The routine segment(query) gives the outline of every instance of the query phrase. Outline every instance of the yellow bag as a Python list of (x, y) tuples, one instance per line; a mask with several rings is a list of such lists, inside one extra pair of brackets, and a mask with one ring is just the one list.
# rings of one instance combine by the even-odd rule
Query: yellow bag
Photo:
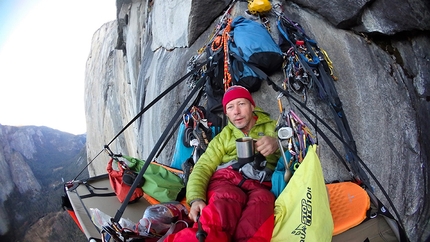
[(311, 241), (331, 241), (334, 226), (324, 179), (320, 161), (315, 151), (317, 146), (315, 145), (309, 147), (305, 158), (302, 163), (296, 171), (287, 185), (275, 202), (275, 225), (271, 241), (285, 241), (292, 242), (296, 241), (300, 242)]

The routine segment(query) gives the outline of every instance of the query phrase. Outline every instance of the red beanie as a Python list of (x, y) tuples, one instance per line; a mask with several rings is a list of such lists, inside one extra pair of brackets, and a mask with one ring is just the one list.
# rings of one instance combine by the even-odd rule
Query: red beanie
[(255, 103), (250, 93), (245, 87), (237, 85), (235, 85), (230, 87), (226, 90), (226, 91), (223, 97), (222, 104), (223, 104), (224, 112), (226, 112), (226, 105), (231, 101), (238, 98), (244, 98), (249, 100), (254, 107), (255, 107)]

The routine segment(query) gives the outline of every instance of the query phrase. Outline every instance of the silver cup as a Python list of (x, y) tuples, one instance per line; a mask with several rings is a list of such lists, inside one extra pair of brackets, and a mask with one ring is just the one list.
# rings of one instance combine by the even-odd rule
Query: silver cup
[(255, 149), (254, 142), (253, 138), (249, 137), (244, 137), (242, 138), (236, 139), (237, 157), (240, 159), (245, 159), (253, 157), (255, 153)]

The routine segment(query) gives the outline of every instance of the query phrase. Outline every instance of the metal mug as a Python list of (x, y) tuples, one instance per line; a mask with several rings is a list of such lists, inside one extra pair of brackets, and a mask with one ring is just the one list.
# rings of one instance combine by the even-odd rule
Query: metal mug
[(236, 139), (236, 141), (237, 157), (240, 159), (245, 159), (249, 158), (254, 157), (255, 153), (254, 139), (250, 137), (244, 137), (242, 138)]

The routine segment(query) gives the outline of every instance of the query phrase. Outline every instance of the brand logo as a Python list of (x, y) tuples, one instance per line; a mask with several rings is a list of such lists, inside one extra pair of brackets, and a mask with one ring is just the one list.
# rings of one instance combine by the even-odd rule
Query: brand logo
[(307, 191), (306, 192), (305, 197), (302, 198), (301, 203), (301, 222), (292, 232), (293, 236), (294, 235), (300, 236), (300, 242), (304, 242), (306, 238), (306, 231), (309, 225), (310, 227), (312, 223), (312, 189), (309, 187), (307, 187)]

